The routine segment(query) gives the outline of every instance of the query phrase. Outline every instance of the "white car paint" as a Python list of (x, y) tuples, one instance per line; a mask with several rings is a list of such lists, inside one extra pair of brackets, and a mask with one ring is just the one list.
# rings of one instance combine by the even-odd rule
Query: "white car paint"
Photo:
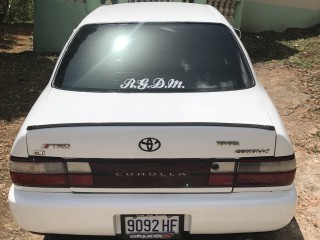
[[(265, 156), (288, 156), (293, 154), (293, 150), (280, 118), (268, 95), (257, 79), (255, 86), (250, 89), (226, 92), (204, 93), (130, 93), (93, 93), (68, 91), (52, 88), (52, 82), (58, 67), (71, 40), (82, 26), (95, 23), (146, 22), (190, 22), (221, 23), (233, 30), (231, 26), (219, 12), (210, 6), (194, 4), (168, 3), (137, 3), (133, 4), (122, 4), (99, 8), (89, 15), (77, 26), (61, 54), (48, 85), (39, 98), (24, 122), (13, 146), (11, 156), (24, 157), (32, 156), (45, 143), (61, 143), (61, 138), (72, 145), (70, 149), (46, 149), (46, 156), (70, 158), (97, 158), (101, 157), (120, 158), (233, 158)], [(30, 231), (46, 233), (90, 235), (113, 235), (120, 234), (120, 214), (185, 214), (185, 230), (195, 234), (225, 233), (271, 231), (285, 226), (291, 219), (294, 213), (297, 197), (294, 184), (287, 186), (259, 188), (220, 188), (218, 194), (216, 189), (166, 189), (116, 189), (57, 188), (33, 188), (14, 185), (10, 188), (9, 199), (10, 208), (15, 219), (20, 226)], [(140, 127), (98, 126), (61, 128), (57, 127), (41, 129), (26, 130), (30, 126), (80, 123), (85, 124), (124, 123), (166, 123), (201, 124), (197, 126), (161, 127), (144, 126)], [(181, 151), (174, 151), (164, 147), (153, 155), (145, 152), (137, 151), (137, 146), (132, 144), (145, 137), (145, 133), (168, 140), (167, 144)], [(270, 149), (267, 153), (236, 154), (237, 146), (218, 147), (214, 142), (223, 141), (239, 141), (242, 149)], [(218, 126), (207, 126), (211, 123), (257, 125), (261, 128), (254, 128)], [(249, 57), (238, 37), (234, 35), (245, 54), (253, 74), (256, 79)], [(87, 148), (83, 147), (83, 138), (92, 145)], [(119, 140), (126, 145), (125, 151), (119, 147)], [(138, 104), (142, 102), (146, 104), (142, 107)], [(267, 126), (275, 129), (263, 129)], [(110, 144), (103, 147), (104, 142)]]
[[(260, 129), (249, 129), (238, 127), (191, 126), (160, 126), (156, 127), (152, 126), (147, 127), (143, 126), (139, 127), (133, 126), (94, 126), (92, 127), (79, 127), (57, 128), (41, 129), (28, 131), (27, 135), (29, 155), (34, 155), (34, 151), (39, 150), (45, 150), (45, 156), (73, 158), (133, 158), (167, 158), (232, 158), (260, 156), (274, 156), (274, 151), (275, 131)], [(163, 143), (160, 149), (152, 153), (139, 150), (137, 143), (147, 136), (152, 136), (160, 140)], [(40, 149), (44, 142), (43, 136), (46, 136), (45, 143), (54, 143), (61, 142), (62, 135), (64, 143), (68, 143), (71, 145), (70, 149), (57, 148)], [(226, 146), (220, 146), (215, 143), (218, 141), (231, 141), (240, 141), (240, 146), (236, 145)], [(237, 149), (262, 149), (266, 150), (265, 152), (245, 153), (237, 153)], [(83, 144), (83, 139), (86, 139), (87, 144)]]
[(252, 192), (228, 194), (115, 194), (84, 194), (31, 192), (18, 190), (13, 185), (9, 194), (9, 203), (16, 220), (19, 225), (30, 231), (66, 234), (91, 235), (115, 235), (119, 233), (120, 224), (117, 218), (120, 214), (134, 214), (138, 213), (151, 214), (183, 214), (189, 216), (185, 219), (190, 218), (189, 225), (184, 229), (189, 230), (191, 234), (201, 234), (269, 231), (284, 227), (291, 219), (294, 213), (296, 204), (296, 192), (294, 188), (285, 191), (265, 192)]
[[(174, 94), (166, 94), (138, 93), (134, 94), (116, 93), (105, 94), (101, 93), (72, 92), (63, 90), (53, 89), (48, 86), (32, 109), (24, 123), (18, 136), (11, 155), (24, 157), (27, 156), (26, 147), (25, 130), (26, 126), (65, 123), (95, 123), (138, 122), (153, 123), (151, 122), (164, 123), (169, 122), (176, 123), (224, 123), (247, 124), (255, 124), (265, 126), (275, 126), (277, 134), (276, 156), (286, 156), (293, 152), (292, 148), (278, 114), (269, 98), (265, 93), (259, 85), (254, 88), (229, 92), (205, 93), (177, 93), (178, 97)], [(34, 145), (29, 150), (38, 150), (42, 144)], [(144, 103), (143, 108), (138, 105)], [(73, 98), (73, 102), (68, 100)]]
[[(174, 2), (170, 3), (155, 3), (145, 2), (142, 7), (141, 3), (137, 4), (112, 5), (111, 7), (101, 7), (97, 9), (89, 15), (79, 24), (78, 28), (87, 24), (106, 23), (124, 23), (132, 22), (136, 23), (153, 22), (198, 22), (221, 23), (230, 26), (227, 20), (215, 9), (208, 5), (195, 4), (191, 5), (181, 5), (181, 3)], [(175, 11), (179, 7), (179, 12)]]

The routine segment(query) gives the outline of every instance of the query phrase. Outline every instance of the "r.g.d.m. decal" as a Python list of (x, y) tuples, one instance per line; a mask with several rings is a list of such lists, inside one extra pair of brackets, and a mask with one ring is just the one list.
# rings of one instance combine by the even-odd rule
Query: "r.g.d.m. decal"
[(166, 80), (163, 78), (156, 78), (153, 80), (146, 78), (138, 80), (134, 78), (129, 78), (131, 79), (126, 79), (123, 84), (120, 85), (120, 88), (125, 89), (136, 89), (140, 90), (149, 89), (164, 89), (162, 88), (169, 89), (182, 89), (186, 87), (183, 85), (183, 81), (181, 81), (173, 79)]

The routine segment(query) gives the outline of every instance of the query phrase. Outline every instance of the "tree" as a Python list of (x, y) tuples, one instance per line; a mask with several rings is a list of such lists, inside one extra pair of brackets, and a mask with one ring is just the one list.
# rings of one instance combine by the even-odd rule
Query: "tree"
[(33, 4), (33, 0), (0, 0), (0, 23), (5, 23), (3, 22), (10, 23), (31, 22), (33, 21), (33, 9), (34, 11)]
[(0, 23), (4, 23), (5, 20), (7, 16), (10, 4), (10, 0), (0, 0)]

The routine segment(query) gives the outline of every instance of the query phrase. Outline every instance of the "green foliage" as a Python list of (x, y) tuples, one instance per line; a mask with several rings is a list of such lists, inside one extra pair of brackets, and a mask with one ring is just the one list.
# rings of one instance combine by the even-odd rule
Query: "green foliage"
[(10, 0), (0, 0), (0, 23), (3, 23), (4, 22), (7, 15), (7, 14), (9, 7)]
[(4, 22), (9, 23), (14, 23), (29, 22), (33, 22), (34, 8), (33, 0), (10, 0), (10, 6), (8, 11), (4, 19)]

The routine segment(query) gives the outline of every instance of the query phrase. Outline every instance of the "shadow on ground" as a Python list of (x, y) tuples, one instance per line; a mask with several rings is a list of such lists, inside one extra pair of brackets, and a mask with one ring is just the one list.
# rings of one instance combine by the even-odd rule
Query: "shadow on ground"
[(289, 29), (285, 32), (281, 33), (273, 32), (251, 33), (243, 33), (242, 37), (242, 41), (246, 48), (250, 56), (253, 63), (264, 62), (275, 60), (284, 60), (300, 52), (294, 45), (292, 46), (288, 45), (288, 41), (294, 41), (300, 39), (306, 39), (320, 36), (320, 25), (314, 27), (306, 29)]
[[(282, 229), (275, 231), (270, 232), (254, 233), (232, 234), (205, 235), (190, 235), (183, 239), (187, 240), (304, 240), (302, 233), (298, 224), (295, 218), (293, 218), (289, 225), (288, 225)], [(106, 237), (84, 236), (77, 236), (55, 235), (46, 235), (43, 240), (115, 240), (115, 237)]]
[(8, 24), (1, 24), (0, 27), (0, 49), (8, 50), (12, 49), (18, 45), (19, 45), (17, 35), (28, 36), (30, 36), (30, 33), (32, 33), (33, 24), (26, 24), (22, 23), (20, 24), (16, 24), (12, 25)]
[(23, 52), (21, 53), (0, 53), (0, 120), (10, 121), (21, 117), (25, 117), (40, 94), (48, 82), (53, 69), (56, 57), (47, 55), (42, 55), (31, 52)]
[(54, 55), (44, 55), (25, 50), (32, 49), (32, 44), (33, 24), (21, 24), (0, 24), (0, 120), (11, 121), (21, 117), (25, 117), (43, 89), (48, 82), (57, 57)]

